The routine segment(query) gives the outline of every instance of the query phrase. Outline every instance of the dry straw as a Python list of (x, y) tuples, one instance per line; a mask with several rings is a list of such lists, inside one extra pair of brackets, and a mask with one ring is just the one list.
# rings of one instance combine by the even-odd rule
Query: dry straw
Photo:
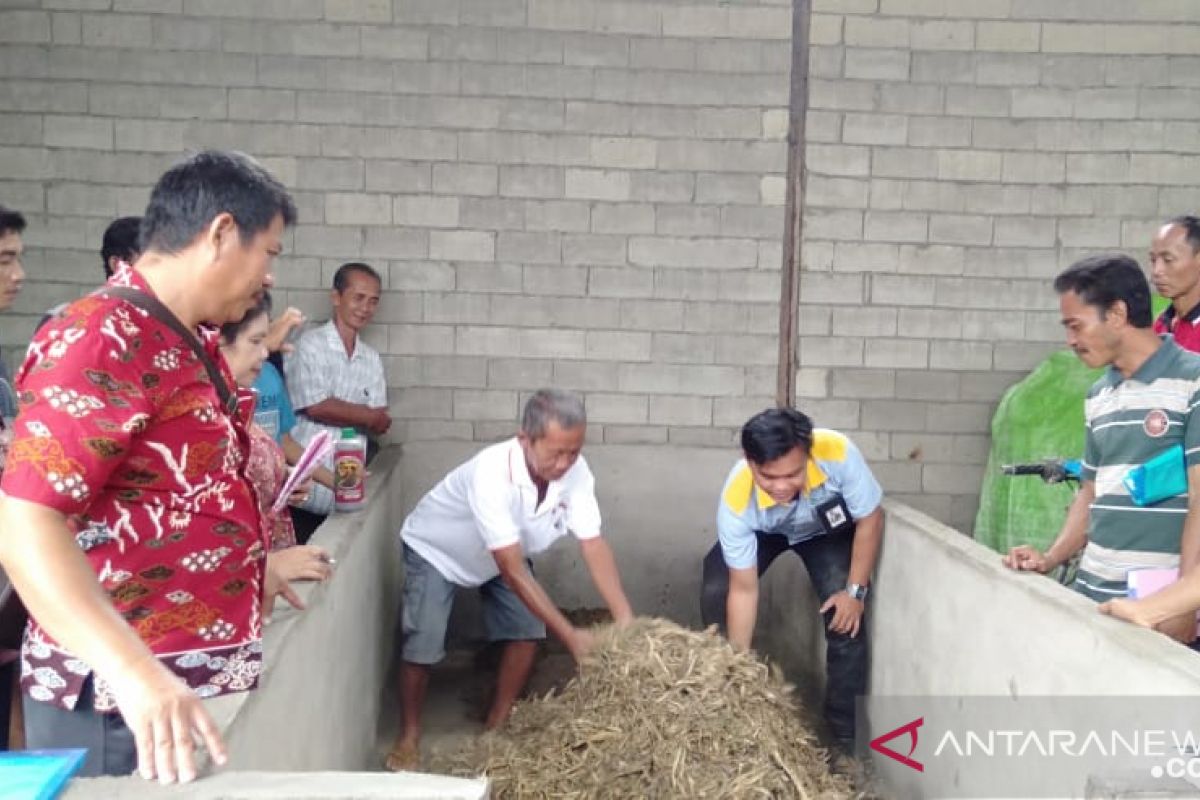
[(826, 754), (802, 719), (790, 686), (752, 654), (736, 652), (715, 633), (691, 631), (665, 620), (641, 619), (622, 629), (598, 628), (596, 648), (581, 666), (580, 673), (559, 692), (519, 703), (504, 731), (479, 738), (470, 751), (434, 758), (437, 769), (459, 775), (487, 774), (497, 798), (797, 798), (823, 800), (856, 796), (848, 780), (829, 771)]

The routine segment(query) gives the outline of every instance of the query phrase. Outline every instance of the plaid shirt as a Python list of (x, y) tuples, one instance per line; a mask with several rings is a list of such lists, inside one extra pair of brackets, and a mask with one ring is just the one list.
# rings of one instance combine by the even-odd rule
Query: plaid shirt
[[(100, 293), (76, 301), (38, 332), (17, 378), (20, 409), (1, 487), (5, 493), (66, 514), (80, 546), (113, 604), (162, 662), (203, 697), (255, 688), (261, 667), (261, 600), (265, 546), (257, 499), (245, 475), (249, 442), (246, 426), (253, 411), (253, 393), (239, 391), (239, 407), (234, 417), (225, 412), (201, 362), (174, 331), (126, 301)], [(22, 688), (31, 698), (72, 710), (92, 668), (57, 643), (38, 623), (31, 619), (22, 650)], [(221, 365), (228, 385), (236, 385), (218, 351), (215, 329), (198, 331), (206, 351)], [(116, 704), (104, 680), (95, 680), (95, 709), (114, 710)], [(138, 274), (124, 267), (109, 283), (151, 291)]]
[[(321, 430), (327, 430), (336, 440), (340, 435), (340, 427), (319, 423), (304, 413), (307, 408), (330, 398), (374, 408), (387, 406), (386, 382), (383, 364), (378, 352), (358, 336), (356, 340), (353, 354), (348, 356), (333, 320), (304, 334), (298, 342), (294, 352), (287, 356), (284, 363), (288, 389), (296, 416), (296, 423), (290, 434), (304, 446)], [(313, 512), (326, 514), (333, 510), (333, 496), (331, 490), (316, 484), (303, 507)], [(323, 466), (333, 469), (333, 460), (331, 455)]]

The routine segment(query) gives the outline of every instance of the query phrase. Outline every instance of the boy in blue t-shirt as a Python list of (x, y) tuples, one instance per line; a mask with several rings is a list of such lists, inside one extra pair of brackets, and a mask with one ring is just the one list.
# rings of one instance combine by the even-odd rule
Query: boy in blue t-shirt
[(283, 444), (283, 436), (291, 431), (295, 424), (295, 415), (281, 374), (270, 361), (266, 361), (253, 385), (258, 394), (258, 399), (254, 420), (275, 439), (277, 443)]

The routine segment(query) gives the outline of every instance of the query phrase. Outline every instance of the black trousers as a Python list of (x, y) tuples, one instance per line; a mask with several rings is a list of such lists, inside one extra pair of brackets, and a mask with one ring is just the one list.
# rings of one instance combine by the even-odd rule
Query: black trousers
[[(843, 743), (853, 742), (855, 730), (855, 699), (865, 692), (868, 666), (868, 645), (864, 618), (856, 637), (830, 631), (828, 625), (834, 613), (831, 609), (823, 615), (826, 644), (826, 673), (827, 685), (824, 712), (832, 734)], [(790, 549), (802, 559), (821, 603), (847, 586), (854, 531), (845, 533), (820, 536), (790, 547), (784, 535), (757, 534), (758, 573), (760, 578), (779, 555)], [(718, 624), (723, 632), (726, 627), (726, 602), (729, 589), (729, 573), (718, 542), (704, 558), (701, 597), (701, 613), (705, 626)]]

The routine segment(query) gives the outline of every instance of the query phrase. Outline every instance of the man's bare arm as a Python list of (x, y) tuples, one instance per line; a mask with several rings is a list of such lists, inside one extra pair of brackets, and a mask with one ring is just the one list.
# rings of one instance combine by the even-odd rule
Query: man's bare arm
[(65, 518), (61, 513), (37, 504), (13, 498), (4, 498), (0, 503), (0, 560), (30, 614), (66, 648), (79, 656), (107, 678), (152, 655), (149, 649), (113, 607), (66, 524)]
[(757, 617), (759, 588), (757, 566), (743, 569), (729, 569), (729, 587), (726, 604), (726, 616), (727, 634), (730, 642), (737, 649), (746, 650), (750, 648)]
[(852, 547), (851, 561), (848, 574), (848, 582), (861, 585), (867, 585), (878, 558), (882, 537), (884, 517), (882, 507), (876, 507), (874, 511), (857, 521)]
[(334, 426), (348, 426), (368, 428), (372, 427), (378, 410), (363, 404), (358, 404), (334, 398), (327, 398), (319, 402), (301, 409), (296, 409), (298, 413), (303, 413), (319, 423)]
[(165, 668), (111, 604), (60, 512), (31, 502), (8, 497), (0, 499), (0, 561), (30, 614), (63, 646), (88, 664), (113, 687), (122, 714), (137, 743), (140, 774), (166, 783), (195, 778), (192, 735), (194, 731), (202, 737), (217, 764), (225, 761), (224, 746), (215, 725), (196, 696), (186, 685)]
[(571, 624), (545, 592), (528, 569), (520, 544), (514, 544), (491, 551), (503, 579), (530, 611), (545, 624), (552, 634), (561, 641), (578, 660), (586, 651), (589, 638)]
[(633, 614), (631, 606), (624, 592), (612, 550), (607, 541), (600, 536), (580, 540), (581, 552), (594, 584), (601, 595), (617, 623), (626, 623), (632, 620)]
[(1195, 570), (1200, 561), (1200, 464), (1187, 468), (1188, 496), (1188, 508), (1182, 531), (1181, 542), (1180, 575), (1186, 575)]
[(1013, 547), (1003, 559), (1004, 564), (1013, 569), (1045, 573), (1068, 561), (1087, 544), (1087, 528), (1091, 504), (1095, 497), (1095, 481), (1084, 481), (1070, 507), (1066, 518), (1058, 536), (1049, 549), (1043, 555), (1028, 545)]

